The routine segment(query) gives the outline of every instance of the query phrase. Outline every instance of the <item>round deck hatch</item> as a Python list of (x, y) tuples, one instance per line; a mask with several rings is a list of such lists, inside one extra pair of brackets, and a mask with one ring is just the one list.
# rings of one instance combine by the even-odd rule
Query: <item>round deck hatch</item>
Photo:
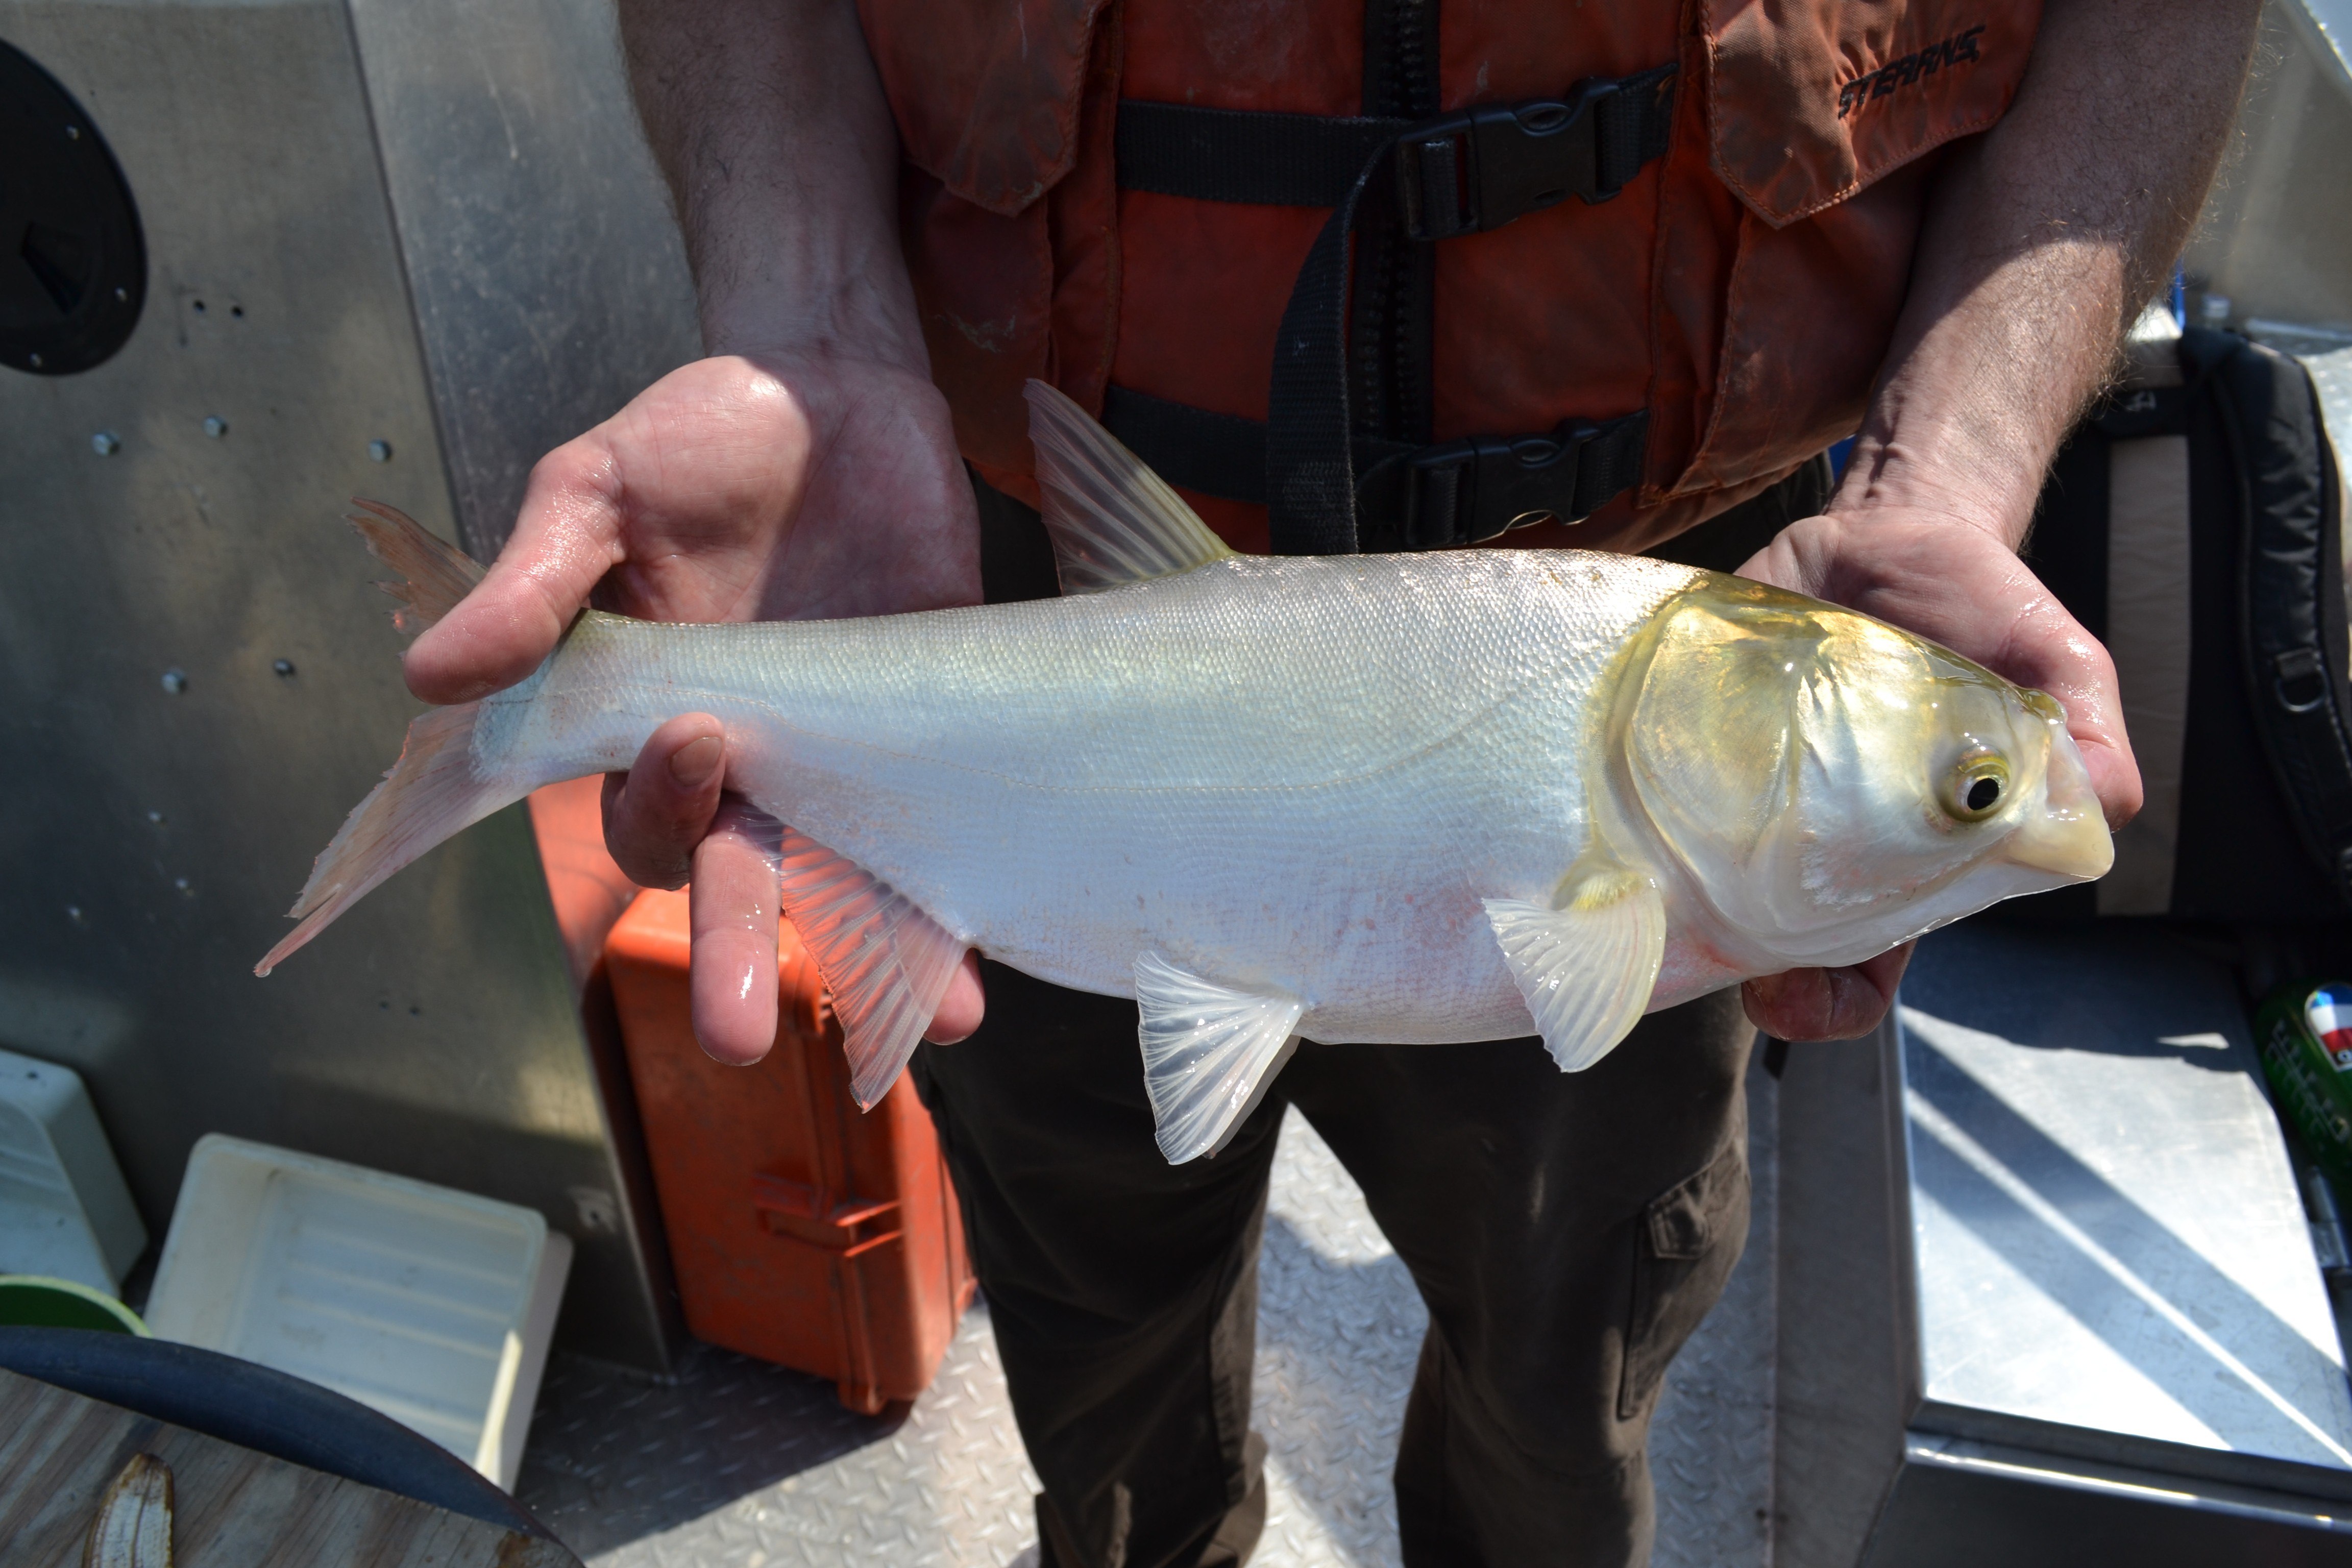
[(64, 374), (87, 370), (106, 361), (128, 340), (140, 316), (147, 285), (142, 232), (128, 184), (93, 121), (60, 84), (20, 49), (0, 42), (0, 363), (36, 374)]

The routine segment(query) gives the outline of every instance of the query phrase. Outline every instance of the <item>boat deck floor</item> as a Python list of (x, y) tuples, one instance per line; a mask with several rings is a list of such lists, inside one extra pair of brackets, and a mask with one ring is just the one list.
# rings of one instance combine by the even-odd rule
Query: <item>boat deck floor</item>
[[(986, 1568), (1034, 1563), (1034, 1476), (1024, 1458), (982, 1301), (966, 1316), (937, 1382), (911, 1408), (868, 1419), (842, 1409), (829, 1383), (700, 1344), (690, 1347), (672, 1382), (657, 1384), (560, 1352), (550, 1363), (517, 1495), (594, 1568), (767, 1568), (771, 1564)], [(1255, 1568), (1386, 1568), (1399, 1562), (1390, 1472), (1426, 1315), (1406, 1271), (1372, 1222), (1355, 1184), (1295, 1110), (1285, 1125), (1271, 1192), (1262, 1267), (1254, 1425), (1269, 1444), (1270, 1518)], [(1652, 1457), (1658, 1499), (1657, 1568), (1762, 1568), (1769, 1558), (1776, 1129), (1771, 1080), (1750, 1073), (1754, 1228), (1725, 1298), (1674, 1365), (1653, 1430)]]

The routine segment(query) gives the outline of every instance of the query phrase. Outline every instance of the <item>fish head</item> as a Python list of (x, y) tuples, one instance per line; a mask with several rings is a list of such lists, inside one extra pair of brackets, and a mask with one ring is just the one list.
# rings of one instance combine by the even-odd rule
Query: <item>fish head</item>
[(2113, 861), (2112, 842), (2086, 770), (2053, 698), (2020, 687), (1937, 645), (1858, 614), (1738, 579), (1718, 577), (1670, 605), (1657, 625), (1618, 753), (1638, 808), (1716, 911), (1756, 945), (1792, 964), (1853, 963), (2000, 900), (2103, 876)]

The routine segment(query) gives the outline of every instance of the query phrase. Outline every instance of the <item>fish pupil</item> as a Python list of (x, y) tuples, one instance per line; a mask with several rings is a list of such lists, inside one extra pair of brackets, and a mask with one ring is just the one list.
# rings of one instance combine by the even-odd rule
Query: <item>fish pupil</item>
[(1986, 776), (1976, 781), (1969, 786), (1966, 797), (1968, 807), (1973, 812), (1983, 812), (1990, 809), (2000, 797), (2000, 786), (1995, 779)]

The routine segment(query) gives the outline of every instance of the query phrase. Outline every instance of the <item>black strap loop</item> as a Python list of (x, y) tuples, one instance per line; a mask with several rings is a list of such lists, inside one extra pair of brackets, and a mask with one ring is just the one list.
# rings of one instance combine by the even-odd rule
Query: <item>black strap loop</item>
[[(1572, 524), (1638, 480), (1648, 424), (1645, 411), (1604, 422), (1566, 421), (1548, 435), (1468, 438), (1425, 447), (1356, 436), (1351, 458), (1364, 472), (1355, 492), (1360, 549), (1377, 552), (1423, 550), (1486, 541), (1516, 526), (1552, 518)], [(1211, 412), (1113, 385), (1106, 389), (1102, 423), (1167, 481), (1184, 489), (1245, 502), (1264, 504), (1267, 426), (1256, 420)]]

